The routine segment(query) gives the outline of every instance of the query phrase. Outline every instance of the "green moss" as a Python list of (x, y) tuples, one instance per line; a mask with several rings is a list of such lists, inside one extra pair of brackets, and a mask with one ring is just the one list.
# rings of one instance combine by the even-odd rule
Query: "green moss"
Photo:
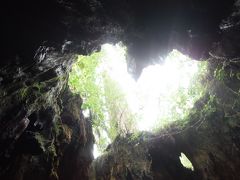
[[(46, 99), (48, 98), (43, 96), (48, 92), (48, 88), (53, 86), (52, 82), (53, 83), (58, 83), (56, 82), (66, 80), (66, 76), (58, 76), (51, 79), (45, 81), (37, 82), (34, 83), (30, 85), (26, 86), (25, 84), (20, 86), (23, 86), (17, 92), (17, 97), (19, 100), (20, 101), (26, 101), (27, 104), (31, 104), (35, 102), (36, 99)], [(1, 97), (1, 93), (0, 95)]]
[(48, 158), (51, 157), (57, 156), (57, 155), (54, 143), (54, 139), (51, 141), (50, 141), (42, 135), (39, 133), (35, 133), (35, 135), (34, 136), (38, 143), (39, 143), (40, 147), (47, 156)]
[(62, 132), (64, 130), (62, 128), (62, 124), (61, 123), (57, 121), (57, 123), (56, 121), (53, 125), (53, 132), (57, 138)]
[(56, 147), (55, 149), (54, 139), (47, 148), (47, 153), (49, 157), (56, 157), (57, 156)]
[(144, 143), (141, 143), (140, 140), (143, 137), (132, 140), (130, 135), (125, 137), (118, 136), (111, 145), (106, 153), (100, 157), (96, 159), (93, 163), (93, 168), (96, 174), (93, 176), (97, 176), (99, 180), (100, 179), (105, 179), (104, 177), (108, 176), (112, 179), (126, 179), (130, 172), (133, 179), (140, 179), (146, 175), (151, 178), (151, 161), (148, 156), (148, 152), (147, 148)]
[(44, 136), (39, 133), (35, 133), (35, 136), (34, 136), (38, 143), (39, 143), (40, 147), (43, 151), (44, 152), (46, 152), (46, 148), (45, 147), (47, 142), (49, 142), (43, 137)]
[(228, 76), (228, 75), (224, 69), (224, 66), (218, 66), (216, 70), (214, 72), (214, 77), (217, 79), (221, 81), (224, 81)]
[(38, 83), (34, 83), (32, 86), (33, 89), (39, 91), (40, 93), (42, 89), (46, 87), (46, 83), (44, 82), (36, 82)]
[(29, 87), (24, 87), (20, 89), (18, 93), (19, 100), (26, 100), (28, 98), (29, 92)]

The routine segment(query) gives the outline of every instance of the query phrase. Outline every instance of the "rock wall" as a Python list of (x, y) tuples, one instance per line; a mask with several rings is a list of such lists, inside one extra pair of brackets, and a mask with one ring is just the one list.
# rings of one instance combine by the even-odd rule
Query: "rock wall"
[[(238, 169), (240, 165), (240, 138), (239, 129), (240, 125), (239, 116), (240, 96), (239, 92), (240, 86), (240, 80), (239, 61), (229, 62), (222, 62), (218, 59), (209, 59), (209, 72), (203, 81), (207, 89), (204, 96), (196, 102), (187, 118), (170, 124), (169, 127), (162, 129), (157, 133), (151, 133), (143, 132), (137, 135), (130, 135), (126, 137), (118, 138), (113, 142), (102, 156), (93, 161), (92, 175), (93, 179), (102, 180), (119, 179), (154, 179), (173, 180), (177, 179), (188, 180), (219, 180), (223, 179), (234, 180), (238, 180), (240, 175)], [(181, 164), (180, 159), (181, 153), (185, 154), (191, 162), (194, 170), (187, 169)]]
[[(238, 1), (230, 0), (225, 0), (220, 2), (216, 0), (206, 1), (184, 0), (180, 2), (176, 0), (164, 0), (160, 1), (156, 0), (144, 1), (130, 0), (132, 1), (112, 0), (53, 0), (49, 1), (45, 0), (38, 0), (34, 2), (21, 2), (9, 1), (5, 3), (1, 10), (1, 17), (3, 17), (2, 32), (1, 64), (5, 64), (10, 61), (15, 61), (15, 57), (18, 56), (19, 61), (26, 63), (33, 62), (33, 58), (37, 49), (41, 46), (53, 47), (60, 51), (69, 51), (80, 54), (88, 54), (95, 50), (99, 49), (101, 44), (106, 43), (115, 43), (121, 41), (128, 47), (128, 51), (129, 67), (136, 78), (140, 75), (142, 68), (155, 61), (160, 61), (159, 56), (164, 57), (174, 48), (196, 59), (204, 58), (208, 57), (208, 53), (214, 43), (219, 42), (222, 35), (222, 29), (219, 27), (223, 20), (227, 21), (225, 28), (237, 24), (238, 18), (234, 18), (238, 15)], [(226, 19), (233, 13), (230, 21)]]
[[(204, 0), (200, 1), (188, 0), (179, 1), (173, 0), (126, 1), (122, 0), (38, 0), (33, 2), (23, 1), (7, 1), (1, 7), (1, 28), (2, 32), (0, 60), (0, 179), (18, 179), (22, 180), (39, 179), (87, 179), (91, 178), (106, 179), (112, 178), (119, 179), (217, 179), (238, 179), (239, 155), (238, 90), (240, 46), (239, 9), (239, 0), (212, 1)], [(183, 125), (186, 130), (176, 133), (181, 127), (177, 124), (170, 128), (167, 133), (162, 132), (158, 135), (145, 135), (144, 145), (133, 149), (139, 142), (134, 141), (130, 144), (124, 139), (117, 139), (115, 143), (101, 159), (97, 160), (94, 170), (90, 172), (90, 164), (93, 158), (91, 152), (94, 140), (91, 128), (91, 120), (84, 118), (81, 112), (82, 101), (80, 97), (70, 93), (67, 86), (68, 74), (76, 54), (89, 54), (93, 51), (98, 50), (102, 43), (115, 43), (121, 41), (128, 47), (128, 59), (129, 69), (136, 78), (140, 75), (142, 68), (149, 64), (158, 61), (174, 48), (196, 59), (208, 59), (212, 64), (212, 73), (216, 72), (218, 77), (224, 81), (211, 81), (211, 87), (208, 94), (192, 113), (189, 124)], [(181, 152), (185, 153), (194, 164), (195, 172), (184, 169), (179, 162), (179, 156)], [(129, 148), (133, 148), (128, 158), (118, 154), (125, 151)], [(112, 157), (116, 161), (111, 161), (108, 157)], [(118, 145), (126, 148), (119, 149)], [(224, 65), (224, 72), (220, 69)]]
[(41, 47), (41, 52), (39, 51), (36, 56), (36, 62), (28, 66), (22, 66), (19, 64), (5, 67), (0, 69), (1, 83), (0, 95), (1, 99), (0, 106), (0, 126), (1, 130), (0, 137), (0, 179), (30, 179), (83, 179), (88, 177), (88, 167), (92, 160), (93, 137), (90, 119), (85, 119), (82, 114), (81, 109), (82, 100), (78, 95), (74, 95), (67, 89), (68, 73), (71, 67), (71, 63), (75, 60), (76, 56), (71, 54), (63, 54), (55, 51), (49, 48)]

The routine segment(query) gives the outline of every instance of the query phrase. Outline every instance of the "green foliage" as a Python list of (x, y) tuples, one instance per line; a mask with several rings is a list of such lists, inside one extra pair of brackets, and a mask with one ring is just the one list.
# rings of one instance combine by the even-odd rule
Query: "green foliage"
[(100, 125), (101, 121), (104, 117), (104, 115), (102, 109), (103, 99), (101, 98), (102, 94), (101, 88), (100, 87), (97, 82), (98, 77), (99, 78), (100, 74), (95, 71), (100, 63), (102, 54), (100, 53), (94, 53), (90, 56), (78, 56), (78, 58), (77, 62), (73, 65), (72, 70), (70, 74), (69, 81), (69, 85), (72, 91), (80, 94), (84, 101), (82, 108), (83, 109), (90, 109), (93, 111), (94, 117), (94, 122), (96, 126)]
[(229, 126), (236, 126), (240, 116), (239, 110), (240, 104), (240, 93), (238, 93), (239, 85), (238, 81), (239, 81), (237, 76), (238, 72), (234, 67), (228, 64), (221, 62), (217, 64), (210, 64), (211, 71), (206, 74), (207, 77), (211, 73), (210, 79), (206, 79), (205, 86), (205, 93), (201, 98), (197, 100), (194, 106), (186, 117), (177, 123), (178, 127), (182, 130), (187, 127), (195, 127), (208, 128), (209, 123), (217, 123), (215, 124), (221, 123), (221, 118), (225, 117), (224, 118), (224, 122), (229, 124)]
[(129, 109), (128, 104), (126, 100), (125, 94), (121, 91), (121, 89), (117, 83), (106, 73), (103, 74), (104, 95), (106, 102), (106, 111), (108, 112), (109, 118), (109, 126), (110, 124), (109, 131), (108, 131), (110, 139), (115, 139), (115, 137), (119, 134), (127, 134), (131, 132), (134, 128), (134, 120), (135, 122), (134, 116)]
[[(108, 72), (104, 67), (106, 63), (104, 58), (104, 52), (97, 53), (94, 53), (90, 56), (78, 56), (77, 62), (73, 66), (72, 71), (69, 77), (69, 86), (73, 92), (80, 94), (83, 99), (82, 110), (89, 110), (93, 121), (93, 128), (98, 148), (102, 151), (106, 148), (108, 144), (114, 140), (119, 135), (126, 135), (135, 132), (135, 135), (131, 135), (133, 139), (139, 136), (136, 132), (136, 118), (141, 118), (141, 114), (135, 115), (130, 109), (125, 94), (117, 82), (112, 79)], [(168, 109), (164, 116), (159, 117), (160, 124), (155, 126), (157, 130), (164, 127), (170, 123), (179, 120), (185, 120), (194, 104), (198, 99), (204, 95), (208, 84), (206, 74), (208, 67), (207, 62), (198, 63), (198, 71), (192, 79), (188, 88), (182, 87), (175, 93), (168, 97), (167, 102), (170, 102)], [(173, 62), (174, 63), (181, 68), (181, 64)], [(173, 56), (177, 56), (177, 52)]]
[(226, 79), (227, 75), (227, 74), (224, 69), (224, 66), (218, 66), (214, 72), (214, 77), (219, 80), (222, 81), (225, 79)]
[(83, 99), (82, 110), (90, 110), (93, 122), (93, 130), (95, 135), (97, 147), (102, 151), (107, 147), (108, 143), (112, 142), (115, 138), (119, 134), (123, 135), (130, 132), (133, 127), (134, 116), (129, 109), (128, 106), (125, 95), (122, 91), (118, 83), (114, 81), (103, 67), (103, 58), (104, 52), (97, 52), (99, 53), (94, 53), (90, 56), (79, 56), (77, 62), (73, 66), (72, 70), (69, 77), (69, 85), (71, 90), (76, 93), (79, 93)]
[(20, 89), (18, 93), (20, 94), (18, 95), (20, 99), (21, 100), (25, 100), (27, 97), (29, 89), (28, 87), (24, 87)]
[(168, 101), (170, 102), (169, 105), (169, 111), (163, 116), (159, 117), (159, 124), (155, 126), (155, 131), (157, 131), (166, 127), (171, 123), (174, 122), (181, 120), (181, 123), (183, 123), (189, 118), (187, 118), (190, 112), (193, 107), (195, 102), (205, 95), (208, 85), (207, 75), (208, 67), (208, 63), (206, 62), (202, 62), (198, 63), (198, 71), (193, 77), (188, 88), (180, 87), (177, 92), (173, 94), (169, 97)]
[(44, 136), (39, 133), (35, 133), (34, 138), (35, 136), (35, 138), (39, 144), (42, 151), (45, 152), (46, 152), (45, 145), (47, 142), (47, 140), (43, 137)]
[(209, 99), (205, 105), (204, 106), (202, 112), (203, 110), (203, 115), (206, 115), (211, 114), (215, 112), (216, 112), (216, 96), (212, 95), (209, 95)]

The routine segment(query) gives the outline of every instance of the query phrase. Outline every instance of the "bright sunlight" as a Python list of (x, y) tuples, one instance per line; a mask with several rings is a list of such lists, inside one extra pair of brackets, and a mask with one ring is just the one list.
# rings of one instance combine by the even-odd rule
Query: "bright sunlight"
[(175, 49), (168, 55), (164, 62), (146, 67), (136, 82), (128, 72), (126, 60), (126, 48), (120, 44), (114, 45), (106, 44), (102, 46), (101, 52), (94, 53), (89, 56), (79, 56), (77, 61), (73, 66), (69, 79), (69, 86), (72, 91), (80, 94), (83, 99), (83, 113), (88, 115), (92, 114), (93, 122), (93, 129), (96, 141), (94, 148), (94, 154), (97, 156), (106, 149), (107, 145), (113, 141), (117, 135), (123, 135), (140, 131), (153, 131), (161, 128), (176, 120), (183, 119), (188, 115), (189, 111), (197, 100), (202, 96), (205, 90), (201, 82), (202, 77), (206, 73), (207, 63), (193, 60), (185, 56)]
[[(132, 111), (136, 113), (138, 117), (137, 124), (137, 129), (142, 130), (151, 131), (154, 127), (158, 127), (165, 124), (164, 119), (173, 120), (177, 119), (171, 116), (176, 115), (180, 118), (183, 118), (186, 114), (186, 110), (192, 108), (194, 103), (202, 94), (204, 89), (200, 89), (200, 82), (194, 82), (199, 75), (206, 73), (206, 62), (203, 62), (192, 60), (175, 49), (168, 55), (164, 63), (161, 64), (151, 65), (143, 69), (143, 71), (137, 82), (128, 74), (125, 56), (125, 49), (118, 45), (114, 46), (107, 44), (103, 46), (103, 51), (107, 53), (105, 57), (108, 61), (109, 69), (108, 67), (109, 73), (114, 80), (119, 83), (122, 89), (126, 94), (128, 103)], [(185, 104), (181, 107), (175, 104), (182, 100), (180, 96), (178, 97), (180, 90), (182, 95), (187, 97)], [(173, 109), (175, 109), (175, 114), (173, 114)], [(196, 92), (188, 92), (191, 91), (196, 90)], [(195, 89), (189, 89), (194, 88), (195, 85)]]

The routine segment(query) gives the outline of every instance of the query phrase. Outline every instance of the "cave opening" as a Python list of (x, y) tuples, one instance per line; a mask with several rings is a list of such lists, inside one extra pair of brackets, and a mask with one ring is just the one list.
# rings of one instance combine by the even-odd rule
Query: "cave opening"
[(107, 44), (102, 45), (100, 52), (95, 52), (88, 56), (79, 56), (70, 73), (69, 82), (70, 89), (75, 93), (79, 93), (83, 99), (83, 114), (86, 118), (90, 118), (93, 122), (93, 130), (95, 138), (94, 153), (94, 157), (98, 157), (114, 140), (118, 136), (124, 136), (128, 134), (135, 134), (142, 131), (157, 132), (166, 127), (173, 122), (180, 120), (184, 121), (196, 101), (204, 95), (206, 88), (203, 84), (204, 78), (207, 71), (207, 62), (193, 60), (174, 49), (162, 62), (161, 57), (156, 63), (144, 68), (141, 75), (138, 80), (133, 79), (132, 75), (128, 71), (126, 56), (127, 49), (120, 43), (115, 45)]
[[(240, 83), (240, 0), (211, 1), (177, 0), (122, 1), (118, 0), (39, 0), (35, 1), (4, 1), (2, 8), (2, 41), (0, 71), (0, 180), (35, 180), (118, 179), (144, 179), (211, 180), (216, 179), (239, 180), (240, 174)], [(100, 52), (97, 52), (104, 42), (113, 43), (103, 45)], [(176, 49), (192, 58), (190, 59), (180, 53)], [(116, 43), (121, 41), (124, 46)]]

